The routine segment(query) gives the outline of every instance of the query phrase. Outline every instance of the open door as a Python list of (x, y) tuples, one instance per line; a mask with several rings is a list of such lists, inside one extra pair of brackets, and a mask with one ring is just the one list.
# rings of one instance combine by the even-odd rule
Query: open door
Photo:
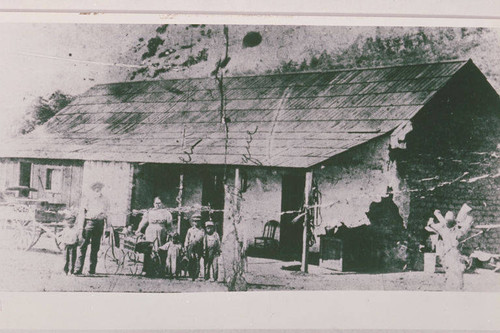
[[(295, 213), (291, 214), (281, 214), (280, 239), (280, 255), (283, 259), (296, 260), (301, 260), (302, 243), (303, 225), (302, 220), (292, 224), (292, 220), (300, 213)], [(298, 173), (288, 174), (283, 175), (282, 184), (282, 198), (281, 211), (300, 211), (304, 203), (304, 193), (305, 179), (304, 174)]]

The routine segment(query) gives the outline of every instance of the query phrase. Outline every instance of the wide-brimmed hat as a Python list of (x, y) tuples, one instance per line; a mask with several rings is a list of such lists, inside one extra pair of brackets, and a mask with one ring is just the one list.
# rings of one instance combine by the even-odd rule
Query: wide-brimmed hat
[(201, 221), (201, 217), (202, 218), (200, 213), (194, 213), (191, 217), (191, 221)]
[(206, 228), (207, 227), (210, 226), (214, 226), (214, 222), (210, 220), (206, 222), (205, 223)]
[(97, 188), (101, 189), (106, 186), (101, 182), (95, 182), (89, 187), (93, 190), (97, 189)]

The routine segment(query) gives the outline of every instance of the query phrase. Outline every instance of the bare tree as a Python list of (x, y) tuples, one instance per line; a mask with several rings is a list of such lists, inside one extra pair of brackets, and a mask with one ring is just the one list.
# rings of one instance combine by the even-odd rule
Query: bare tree
[(229, 206), (226, 212), (225, 220), (228, 222), (224, 224), (224, 233), (222, 241), (222, 255), (224, 271), (224, 279), (227, 285), (229, 291), (242, 291), (247, 290), (247, 285), (245, 277), (245, 267), (246, 257), (243, 241), (238, 231), (238, 226), (241, 221), (240, 208), (242, 194), (240, 176), (238, 167), (235, 169), (234, 182), (232, 187), (228, 181), (227, 162), (227, 157), (229, 138), (229, 120), (226, 113), (225, 106), (224, 81), (224, 69), (231, 59), (228, 54), (229, 44), (229, 34), (228, 27), (224, 25), (225, 47), (225, 52), (224, 57), (217, 62), (215, 70), (212, 73), (217, 81), (220, 97), (220, 122), (223, 128), (225, 135), (224, 176), (224, 183), (226, 202)]

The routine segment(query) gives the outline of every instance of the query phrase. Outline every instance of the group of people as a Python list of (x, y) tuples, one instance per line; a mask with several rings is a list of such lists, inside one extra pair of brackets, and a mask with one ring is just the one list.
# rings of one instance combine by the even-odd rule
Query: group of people
[[(182, 242), (179, 234), (174, 232), (172, 223), (173, 217), (169, 210), (165, 208), (160, 198), (156, 197), (153, 203), (153, 208), (143, 211), (142, 219), (134, 232), (130, 226), (125, 232), (134, 233), (143, 241), (137, 243), (136, 250), (144, 254), (143, 274), (152, 275), (159, 270), (170, 277), (178, 277), (182, 275), (188, 275), (193, 280), (197, 279), (200, 275), (202, 260), (204, 267), (204, 279), (218, 280), (218, 260), (221, 250), (221, 242), (213, 221), (209, 220), (202, 224), (201, 214), (196, 212), (190, 218), (191, 225), (186, 234), (184, 242)], [(82, 274), (88, 247), (90, 246), (90, 257), (89, 274), (95, 274), (102, 235), (107, 228), (107, 216), (109, 208), (109, 202), (102, 192), (104, 185), (100, 181), (91, 185), (92, 193), (82, 201), (79, 213), (73, 221), (68, 220), (68, 226), (61, 235), (60, 239), (65, 245), (65, 273), (78, 275)]]
[[(165, 263), (165, 271), (168, 276), (173, 277), (178, 277), (182, 275), (188, 275), (193, 280), (197, 279), (200, 275), (201, 267), (200, 263), (203, 259), (204, 273), (205, 280), (211, 279), (216, 282), (218, 278), (218, 258), (220, 254), (220, 237), (216, 231), (213, 221), (209, 220), (204, 223), (205, 228), (202, 228), (202, 222), (200, 213), (196, 213), (191, 216), (191, 226), (188, 230), (183, 244), (178, 233), (174, 233), (166, 243), (158, 248), (159, 257), (161, 258), (161, 264)], [(149, 269), (147, 267), (146, 275)]]

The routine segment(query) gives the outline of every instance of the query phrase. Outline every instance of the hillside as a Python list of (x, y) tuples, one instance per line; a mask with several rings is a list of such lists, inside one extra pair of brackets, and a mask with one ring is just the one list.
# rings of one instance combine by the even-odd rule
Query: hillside
[[(340, 68), (366, 67), (407, 63), (432, 62), (447, 60), (472, 58), (496, 89), (500, 91), (500, 65), (496, 57), (500, 50), (499, 31), (479, 28), (338, 27), (292, 26), (229, 26), (228, 54), (231, 59), (226, 69), (226, 75), (305, 70), (324, 70)], [(199, 25), (151, 26), (151, 32), (140, 38), (121, 61), (140, 65), (141, 68), (127, 71), (127, 80), (133, 80), (209, 76), (214, 69), (217, 61), (223, 56), (225, 49), (225, 41), (222, 26)], [(249, 46), (244, 36), (253, 34), (255, 46)]]

